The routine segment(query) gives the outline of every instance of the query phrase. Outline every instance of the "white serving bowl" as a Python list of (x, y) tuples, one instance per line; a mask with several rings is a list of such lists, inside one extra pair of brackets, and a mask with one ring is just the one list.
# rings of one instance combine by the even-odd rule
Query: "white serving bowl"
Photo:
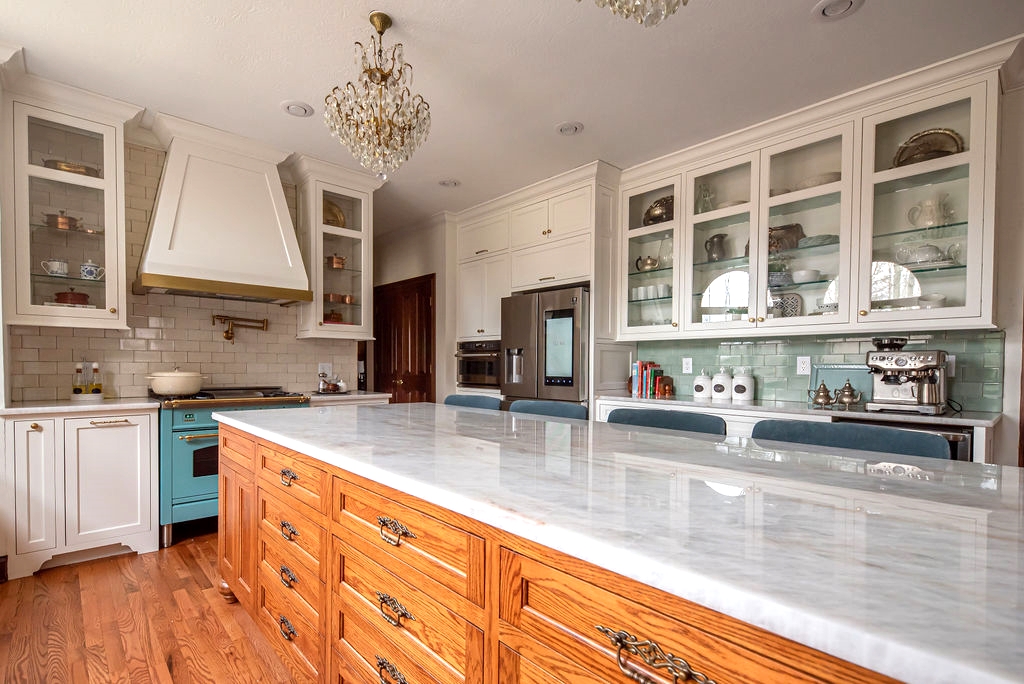
[(944, 307), (946, 302), (946, 296), (941, 294), (933, 293), (921, 294), (918, 299), (919, 304), (921, 307), (926, 309)]
[(804, 269), (792, 271), (792, 278), (794, 283), (805, 283), (820, 280), (821, 274), (819, 270), (815, 269)]

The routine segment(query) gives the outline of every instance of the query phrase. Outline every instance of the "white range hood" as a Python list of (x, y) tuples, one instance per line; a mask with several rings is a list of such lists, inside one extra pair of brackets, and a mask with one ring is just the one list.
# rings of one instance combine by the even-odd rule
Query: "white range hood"
[(286, 202), (277, 166), (287, 156), (262, 144), (171, 117), (157, 115), (151, 130), (167, 147), (167, 154), (150, 226), (133, 291), (167, 293), (282, 303), (313, 300), (308, 279)]

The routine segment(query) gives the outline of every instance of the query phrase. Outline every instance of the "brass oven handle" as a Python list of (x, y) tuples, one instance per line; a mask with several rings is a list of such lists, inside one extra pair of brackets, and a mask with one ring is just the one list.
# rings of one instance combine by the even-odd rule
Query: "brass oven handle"
[[(390, 624), (396, 627), (401, 627), (401, 619), (417, 620), (407, 609), (407, 608), (390, 595), (376, 590), (376, 595), (378, 599), (381, 616)], [(393, 617), (384, 610), (386, 605), (397, 617)]]
[[(396, 520), (385, 516), (377, 516), (377, 520), (380, 525), (380, 535), (382, 539), (393, 546), (398, 547), (401, 543), (401, 538), (404, 537), (414, 539), (418, 537), (404, 525)], [(390, 536), (385, 533), (385, 526), (394, 536)]]
[(297, 636), (297, 632), (291, 624), (289, 620), (283, 615), (279, 615), (278, 625), (282, 637), (290, 641)]
[(119, 424), (131, 424), (131, 420), (124, 418), (120, 419), (108, 420), (93, 420), (89, 421), (90, 425), (97, 426)]
[(285, 565), (281, 565), (279, 574), (281, 582), (285, 587), (292, 588), (293, 584), (298, 582), (297, 577), (292, 570)]
[(388, 679), (385, 678), (385, 671), (393, 684), (408, 684), (407, 680), (395, 666), (387, 659), (375, 654), (380, 682), (380, 684), (390, 684)]
[(662, 670), (673, 678), (673, 682), (681, 682), (692, 681), (698, 684), (716, 684), (703, 673), (696, 671), (683, 659), (663, 651), (658, 643), (650, 640), (640, 641), (634, 636), (623, 630), (615, 631), (597, 624), (596, 629), (610, 638), (612, 646), (617, 648), (616, 660), (620, 671), (631, 680), (640, 684), (657, 684), (655, 680), (628, 666), (626, 654), (637, 656), (648, 666), (657, 670)]
[(280, 481), (283, 486), (290, 487), (293, 481), (300, 479), (300, 476), (293, 471), (287, 468), (282, 468), (280, 471)]
[(178, 438), (179, 440), (183, 440), (187, 442), (200, 439), (205, 439), (218, 438), (220, 434), (216, 433), (204, 433), (202, 434), (179, 435)]
[(294, 541), (293, 537), (301, 536), (297, 529), (289, 522), (283, 519), (280, 523), (282, 537), (289, 541)]

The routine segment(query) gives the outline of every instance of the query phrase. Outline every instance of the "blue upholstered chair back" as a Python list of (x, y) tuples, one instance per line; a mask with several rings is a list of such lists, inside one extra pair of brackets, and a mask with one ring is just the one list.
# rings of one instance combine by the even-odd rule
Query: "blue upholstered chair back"
[(614, 423), (720, 435), (726, 435), (726, 422), (720, 417), (706, 414), (656, 409), (632, 409), (621, 408), (610, 411), (606, 422)]
[(541, 400), (516, 400), (510, 404), (509, 411), (515, 413), (522, 413), (580, 419), (586, 420), (588, 416), (587, 408), (582, 405), (564, 402)]
[(939, 435), (890, 427), (849, 423), (831, 423), (790, 420), (762, 420), (755, 424), (752, 433), (752, 438), (804, 444), (853, 449), (868, 451), (946, 459), (950, 458), (949, 443)]
[(453, 394), (446, 396), (443, 402), (445, 405), (500, 410), (500, 399), (496, 397), (482, 395), (458, 394)]

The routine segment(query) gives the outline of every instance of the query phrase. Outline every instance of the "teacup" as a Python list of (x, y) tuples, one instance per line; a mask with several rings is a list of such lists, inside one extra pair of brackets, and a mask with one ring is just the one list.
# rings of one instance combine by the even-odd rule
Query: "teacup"
[(52, 276), (68, 276), (68, 262), (63, 259), (49, 259), (41, 262), (41, 266), (46, 273)]
[(90, 260), (88, 260), (80, 265), (80, 275), (82, 279), (93, 280), (98, 280), (104, 276), (105, 269)]

